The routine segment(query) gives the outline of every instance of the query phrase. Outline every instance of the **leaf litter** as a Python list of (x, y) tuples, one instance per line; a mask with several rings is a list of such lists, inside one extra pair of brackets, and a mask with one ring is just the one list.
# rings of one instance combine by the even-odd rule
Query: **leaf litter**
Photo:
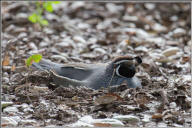
[[(50, 14), (44, 13), (45, 17), (49, 22), (49, 26), (43, 28), (28, 21), (27, 17), (34, 8), (30, 2), (2, 2), (2, 9), (3, 10), (2, 17), (2, 56), (3, 60), (2, 69), (2, 101), (9, 104), (4, 107), (2, 111), (2, 127), (7, 126), (69, 126), (74, 127), (87, 126), (91, 127), (95, 126), (100, 127), (122, 126), (133, 127), (191, 127), (191, 96), (190, 87), (191, 83), (190, 68), (190, 48), (191, 42), (190, 33), (191, 29), (190, 12), (190, 4), (184, 3), (124, 3), (120, 2), (116, 3), (82, 2), (62, 2), (54, 7), (55, 12)], [(25, 67), (25, 61), (30, 54), (42, 54), (43, 58), (49, 59), (58, 63), (78, 62), (89, 63), (106, 62), (117, 56), (130, 54), (131, 55), (138, 55), (142, 57), (143, 63), (138, 69), (137, 76), (141, 79), (143, 87), (134, 89), (127, 88), (126, 84), (119, 85), (105, 89), (94, 90), (86, 87), (58, 87), (54, 84), (52, 75), (48, 72), (29, 70)]]

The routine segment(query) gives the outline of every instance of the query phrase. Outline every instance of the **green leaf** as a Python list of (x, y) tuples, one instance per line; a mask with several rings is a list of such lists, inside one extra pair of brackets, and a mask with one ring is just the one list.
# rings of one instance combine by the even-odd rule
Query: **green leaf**
[(62, 2), (59, 1), (52, 1), (53, 4), (58, 4)]
[(44, 19), (42, 19), (41, 21), (40, 19), (40, 24), (46, 26), (48, 25), (48, 21)]
[(46, 11), (51, 12), (53, 12), (52, 2), (44, 2), (43, 4), (43, 8), (44, 7)]
[(26, 66), (29, 67), (31, 66), (33, 62), (40, 63), (38, 62), (42, 59), (42, 55), (40, 54), (35, 54), (33, 55), (28, 58), (27, 58), (26, 62)]
[(42, 15), (45, 10), (48, 12), (53, 12), (53, 6), (51, 5), (56, 4), (62, 3), (59, 1), (46, 1), (48, 2), (43, 1), (39, 1), (39, 3), (37, 0), (36, 5), (36, 13), (34, 13), (28, 17), (28, 20), (32, 22), (33, 23), (39, 23), (40, 25), (47, 26), (49, 24), (47, 20), (45, 19), (44, 19)]
[(38, 14), (35, 13), (31, 14), (28, 18), (28, 20), (32, 22), (32, 23), (36, 23), (37, 21), (37, 15)]
[(44, 7), (46, 11), (51, 12), (53, 12), (53, 9), (52, 4), (58, 4), (62, 2), (59, 1), (50, 1), (46, 2), (43, 2), (43, 7)]
[(36, 18), (37, 18), (37, 22), (39, 22), (43, 19), (41, 15), (37, 15)]

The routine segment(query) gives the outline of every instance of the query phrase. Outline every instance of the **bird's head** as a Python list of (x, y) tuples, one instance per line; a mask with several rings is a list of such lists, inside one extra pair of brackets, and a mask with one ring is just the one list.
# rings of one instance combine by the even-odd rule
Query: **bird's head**
[(124, 77), (131, 78), (135, 75), (136, 71), (136, 67), (142, 63), (142, 59), (141, 58), (137, 56), (138, 57), (133, 57), (124, 56), (116, 58), (113, 60), (113, 64), (115, 71), (116, 75), (119, 76)]

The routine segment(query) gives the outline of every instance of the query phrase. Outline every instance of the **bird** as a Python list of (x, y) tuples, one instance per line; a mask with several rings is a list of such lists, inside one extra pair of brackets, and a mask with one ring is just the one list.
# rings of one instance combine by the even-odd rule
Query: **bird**
[(120, 56), (113, 59), (113, 60), (106, 63), (95, 63), (91, 64), (79, 63), (71, 63), (61, 64), (53, 62), (47, 59), (43, 59), (38, 63), (33, 63), (32, 66), (33, 67), (40, 70), (46, 70), (51, 71), (54, 77), (54, 82), (58, 85), (64, 86), (66, 87), (70, 85), (75, 86), (85, 86), (96, 90), (102, 88), (100, 87), (106, 88), (110, 86), (120, 85), (125, 81), (128, 86), (128, 88), (132, 88), (141, 87), (141, 82), (135, 75), (136, 71), (136, 67), (142, 63), (142, 59), (138, 56), (134, 57), (126, 56)]

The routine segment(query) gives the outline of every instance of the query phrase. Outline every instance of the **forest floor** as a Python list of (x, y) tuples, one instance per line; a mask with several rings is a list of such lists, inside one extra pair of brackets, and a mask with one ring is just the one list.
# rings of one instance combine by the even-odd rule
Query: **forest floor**
[[(67, 2), (63, 2), (53, 5), (54, 9), (53, 13), (45, 12), (43, 14), (44, 18), (48, 20), (49, 25), (45, 27), (32, 23), (28, 20), (28, 16), (35, 10), (35, 3), (31, 2), (2, 2), (2, 39), (1, 43), (2, 49), (2, 92), (1, 96), (2, 110), (2, 126), (24, 126), (22, 127), (31, 126), (69, 126), (73, 127), (82, 126), (102, 126), (106, 127), (113, 126), (142, 127), (191, 127), (191, 81), (190, 66), (191, 26), (191, 14), (190, 4), (184, 3), (171, 4), (157, 3), (133, 3)], [(51, 88), (49, 81), (45, 82), (49, 76), (45, 73), (38, 71), (33, 71), (25, 67), (25, 61), (31, 54), (41, 53), (44, 58), (51, 60), (58, 63), (69, 63), (73, 62), (92, 63), (107, 62), (118, 56), (127, 55), (137, 55), (142, 57), (143, 63), (138, 69), (136, 76), (142, 81), (142, 88), (127, 88), (127, 86), (122, 84), (113, 89), (113, 93), (108, 94), (108, 88), (96, 90), (84, 87), (79, 88), (67, 87)], [(106, 98), (108, 103), (103, 103)]]

